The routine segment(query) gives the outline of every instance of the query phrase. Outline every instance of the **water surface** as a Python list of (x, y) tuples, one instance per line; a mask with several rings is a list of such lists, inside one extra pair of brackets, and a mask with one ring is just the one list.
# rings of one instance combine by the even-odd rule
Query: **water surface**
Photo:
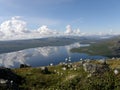
[(71, 57), (71, 61), (73, 62), (78, 61), (82, 58), (83, 59), (101, 59), (106, 57), (100, 56), (91, 56), (87, 54), (81, 53), (72, 53), (71, 54), (70, 49), (80, 47), (89, 46), (88, 44), (84, 44), (74, 43), (74, 44), (63, 46), (51, 46), (43, 47), (35, 48), (27, 49), (15, 52), (10, 53), (0, 54), (0, 63), (2, 66), (14, 68), (18, 68), (20, 64), (28, 64), (32, 66), (32, 67), (45, 66), (51, 64), (49, 63), (53, 63), (55, 65), (65, 61), (65, 58)]

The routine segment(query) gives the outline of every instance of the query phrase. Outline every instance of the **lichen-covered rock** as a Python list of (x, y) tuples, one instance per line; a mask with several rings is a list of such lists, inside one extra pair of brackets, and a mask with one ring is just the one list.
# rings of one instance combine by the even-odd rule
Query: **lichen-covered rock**
[(83, 67), (86, 72), (92, 73), (96, 72), (96, 65), (94, 64), (89, 63), (85, 63), (84, 62)]
[(83, 65), (84, 70), (89, 73), (96, 74), (101, 74), (105, 72), (110, 70), (109, 65), (105, 63), (99, 64), (85, 63)]

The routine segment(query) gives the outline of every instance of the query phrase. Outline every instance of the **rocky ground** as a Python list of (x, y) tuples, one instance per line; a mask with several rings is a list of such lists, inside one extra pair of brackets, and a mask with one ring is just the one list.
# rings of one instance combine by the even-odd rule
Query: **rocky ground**
[(54, 66), (38, 67), (37, 68), (27, 67), (26, 65), (22, 65), (23, 67), (16, 69), (10, 69), (2, 67), (0, 67), (0, 86), (1, 90), (42, 90), (120, 90), (120, 59), (118, 58), (111, 58), (113, 59), (105, 60), (82, 60), (78, 62), (73, 63), (69, 62), (65, 62), (61, 63), (58, 65)]

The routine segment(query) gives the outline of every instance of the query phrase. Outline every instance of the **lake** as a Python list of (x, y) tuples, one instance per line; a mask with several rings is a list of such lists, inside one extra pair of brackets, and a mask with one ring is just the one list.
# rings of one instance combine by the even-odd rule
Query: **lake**
[(80, 60), (81, 58), (84, 59), (93, 59), (91, 60), (98, 59), (102, 59), (107, 57), (99, 56), (91, 56), (87, 54), (81, 53), (72, 53), (71, 54), (70, 49), (80, 47), (85, 47), (90, 45), (88, 44), (84, 44), (74, 43), (74, 44), (62, 46), (51, 46), (43, 47), (35, 48), (27, 49), (15, 52), (8, 53), (2, 54), (0, 54), (0, 65), (3, 66), (10, 68), (17, 68), (21, 65), (19, 64), (27, 64), (33, 67), (45, 66), (51, 64), (49, 63), (53, 63), (53, 65), (59, 64), (60, 62), (64, 62), (66, 58), (71, 57), (71, 62), (75, 62)]

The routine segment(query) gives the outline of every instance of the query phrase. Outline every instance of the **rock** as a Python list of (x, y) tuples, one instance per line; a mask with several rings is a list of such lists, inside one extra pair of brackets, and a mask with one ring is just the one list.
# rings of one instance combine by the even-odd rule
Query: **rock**
[(44, 74), (49, 74), (50, 73), (47, 67), (41, 67), (41, 72)]
[(6, 84), (7, 82), (8, 81), (4, 79), (0, 79), (0, 84)]
[(114, 70), (114, 74), (117, 75), (120, 73), (120, 68), (115, 68)]
[(82, 64), (87, 63), (85, 62), (87, 61), (83, 60), (79, 62)]
[(69, 64), (68, 63), (67, 68), (72, 68), (72, 66), (73, 65)]
[(27, 68), (32, 66), (25, 64), (20, 64), (20, 68)]
[(84, 62), (83, 67), (86, 72), (93, 73), (96, 71), (96, 65), (89, 63), (85, 63)]
[(84, 60), (82, 59), (81, 57), (80, 61)]
[(105, 59), (102, 59), (97, 62), (100, 62), (102, 64), (106, 64), (107, 63)]
[(112, 60), (116, 59), (114, 58), (116, 57), (112, 57)]
[(119, 72), (116, 68), (114, 71), (115, 76), (116, 75), (120, 73)]
[(101, 64), (96, 64), (88, 63), (84, 63), (83, 66), (84, 70), (89, 73), (94, 74), (92, 73), (97, 74), (101, 74), (105, 72), (110, 70), (109, 65), (105, 63)]
[[(9, 90), (18, 90), (19, 87), (18, 87), (19, 84), (21, 84), (23, 79), (21, 77), (15, 74), (13, 71), (10, 69), (9, 68), (5, 68), (5, 67), (0, 67), (0, 85), (4, 85), (5, 87), (11, 87), (12, 89)], [(14, 89), (13, 89), (14, 88)], [(16, 89), (15, 89), (16, 88)]]
[(72, 69), (76, 71), (77, 69), (78, 68), (74, 68)]
[(51, 66), (53, 66), (53, 63), (48, 64)]
[(55, 74), (57, 71), (58, 70), (54, 70)]
[(65, 71), (66, 69), (66, 67), (64, 67), (61, 69)]
[(87, 78), (89, 78), (93, 75), (91, 73), (87, 75)]

